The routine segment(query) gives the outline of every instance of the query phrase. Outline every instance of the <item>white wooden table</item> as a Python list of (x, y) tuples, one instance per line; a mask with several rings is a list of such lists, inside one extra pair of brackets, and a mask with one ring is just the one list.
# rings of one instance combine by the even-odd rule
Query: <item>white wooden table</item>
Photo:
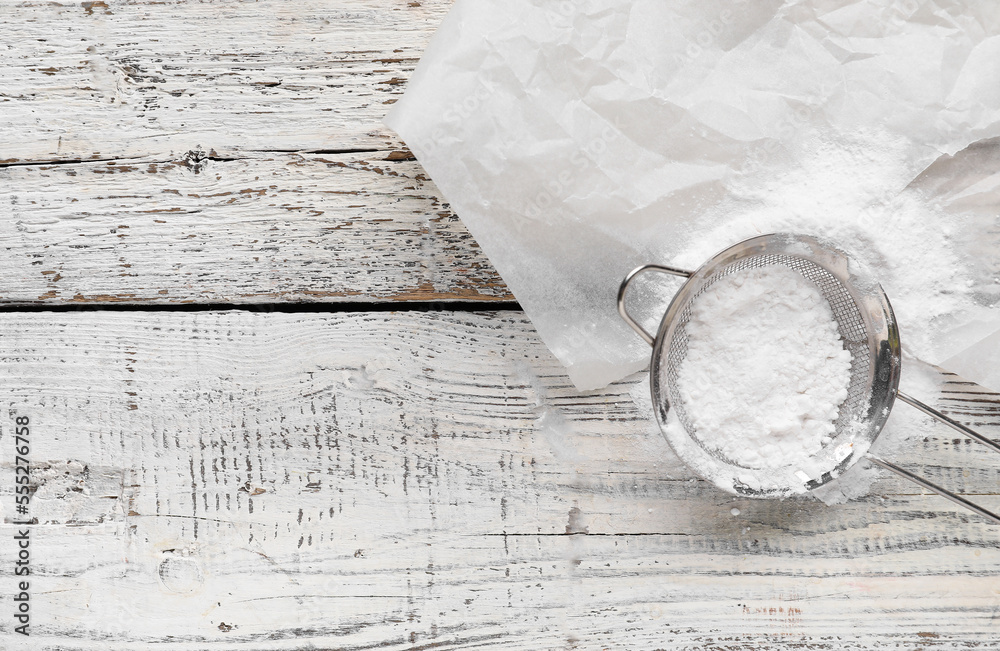
[[(100, 1), (46, 2), (0, 2), (0, 454), (1, 649), (119, 650), (494, 649), (854, 649), (996, 648), (1000, 643), (1000, 529), (892, 477), (876, 482), (869, 497), (837, 507), (804, 500), (773, 502), (737, 500), (689, 476), (630, 395), (641, 376), (584, 395), (575, 391), (476, 244), (397, 137), (380, 125), (450, 3), (445, 0)], [(901, 461), (997, 510), (1000, 463), (985, 449), (925, 422), (926, 433)], [(939, 403), (956, 417), (1000, 437), (1000, 396), (951, 376)], [(15, 524), (16, 420), (30, 418), (30, 525)], [(30, 637), (15, 633), (18, 583), (30, 579)], [(30, 577), (17, 577), (18, 534), (28, 530)]]

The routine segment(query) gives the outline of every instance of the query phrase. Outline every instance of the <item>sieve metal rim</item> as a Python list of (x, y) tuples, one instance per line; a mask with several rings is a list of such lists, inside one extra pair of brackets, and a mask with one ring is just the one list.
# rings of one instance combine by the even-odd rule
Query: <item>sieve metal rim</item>
[(768, 470), (765, 480), (756, 472), (723, 461), (710, 454), (685, 428), (684, 439), (678, 438), (675, 431), (667, 427), (670, 408), (669, 389), (661, 384), (661, 365), (666, 363), (673, 339), (676, 334), (681, 314), (715, 276), (742, 260), (763, 255), (781, 255), (805, 259), (830, 273), (850, 295), (863, 321), (868, 338), (869, 386), (865, 416), (856, 435), (858, 440), (870, 444), (882, 430), (898, 392), (901, 361), (898, 326), (886, 294), (870, 272), (833, 242), (811, 236), (786, 233), (772, 233), (744, 240), (715, 255), (690, 275), (671, 301), (651, 342), (653, 347), (650, 369), (650, 392), (659, 428), (680, 458), (692, 468), (708, 468), (702, 474), (725, 490), (753, 497), (782, 497), (815, 489), (834, 479), (839, 473), (859, 460), (865, 450), (853, 448), (836, 463), (832, 463), (817, 476), (803, 476), (803, 472)]

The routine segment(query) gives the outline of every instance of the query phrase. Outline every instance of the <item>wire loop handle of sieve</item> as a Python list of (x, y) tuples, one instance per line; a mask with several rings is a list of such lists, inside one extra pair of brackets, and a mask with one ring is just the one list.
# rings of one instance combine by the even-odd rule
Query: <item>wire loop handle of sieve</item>
[(947, 425), (966, 436), (986, 445), (1000, 452), (1000, 444), (989, 438), (952, 419), (941, 412), (914, 398), (898, 390), (897, 398), (924, 413)]
[(1000, 524), (1000, 516), (983, 508), (959, 495), (941, 487), (918, 475), (885, 460), (870, 454), (866, 454), (865, 458), (879, 466), (896, 474), (949, 500), (995, 523)]
[[(877, 465), (974, 512), (1000, 525), (1000, 516), (920, 476), (892, 463), (867, 453), (864, 457)], [(966, 436), (1000, 452), (1000, 444), (989, 438), (954, 420), (939, 411), (901, 391), (897, 391), (896, 397), (905, 403), (945, 424)]]
[(643, 272), (652, 271), (688, 278), (692, 275), (692, 272), (664, 265), (648, 264), (636, 268), (629, 273), (622, 282), (619, 289), (617, 299), (618, 311), (621, 316), (643, 339), (648, 344), (652, 346), (655, 340), (654, 336), (650, 334), (635, 320), (628, 313), (625, 307), (625, 297), (627, 289), (634, 278)]

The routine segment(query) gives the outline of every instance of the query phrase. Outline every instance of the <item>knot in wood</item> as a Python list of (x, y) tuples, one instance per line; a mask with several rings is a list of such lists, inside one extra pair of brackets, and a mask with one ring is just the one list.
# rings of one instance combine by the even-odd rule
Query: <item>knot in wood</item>
[(204, 168), (206, 168), (210, 159), (209, 155), (200, 148), (190, 150), (186, 153), (182, 164), (192, 170), (195, 174), (199, 174)]

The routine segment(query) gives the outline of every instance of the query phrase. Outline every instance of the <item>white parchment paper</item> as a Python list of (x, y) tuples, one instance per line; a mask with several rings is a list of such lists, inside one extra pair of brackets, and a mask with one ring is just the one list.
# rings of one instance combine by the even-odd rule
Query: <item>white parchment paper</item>
[[(458, 0), (431, 42), (404, 95), (385, 119), (414, 152), (495, 266), (579, 389), (598, 388), (648, 364), (649, 348), (618, 318), (615, 300), (621, 278), (636, 265), (656, 261), (694, 267), (721, 248), (759, 232), (789, 230), (833, 237), (879, 271), (902, 325), (904, 346), (933, 364), (956, 356), (978, 342), (995, 350), (1000, 318), (992, 306), (996, 299), (997, 249), (996, 208), (962, 204), (970, 192), (980, 202), (997, 199), (995, 177), (958, 190), (938, 175), (919, 175), (933, 163), (957, 170), (969, 144), (1000, 135), (1000, 6), (993, 2), (894, 1)], [(675, 286), (641, 287), (630, 307), (656, 321)]]

